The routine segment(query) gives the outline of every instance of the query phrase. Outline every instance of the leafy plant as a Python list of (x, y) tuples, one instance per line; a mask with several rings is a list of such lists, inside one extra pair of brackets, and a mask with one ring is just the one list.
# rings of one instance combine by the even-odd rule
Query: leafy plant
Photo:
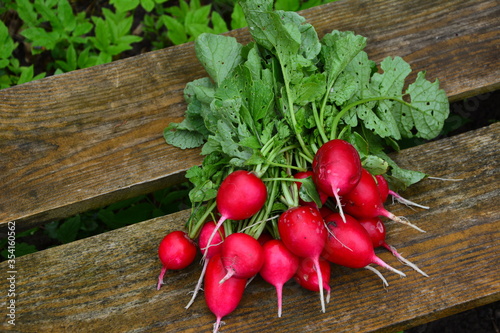
[(143, 39), (138, 36), (130, 35), (130, 31), (133, 21), (133, 17), (128, 15), (128, 13), (118, 11), (114, 14), (110, 9), (103, 8), (104, 19), (99, 17), (91, 17), (95, 24), (95, 37), (90, 38), (93, 44), (100, 52), (98, 60), (98, 63), (106, 63), (112, 61), (112, 57), (132, 48), (131, 44), (141, 41)]

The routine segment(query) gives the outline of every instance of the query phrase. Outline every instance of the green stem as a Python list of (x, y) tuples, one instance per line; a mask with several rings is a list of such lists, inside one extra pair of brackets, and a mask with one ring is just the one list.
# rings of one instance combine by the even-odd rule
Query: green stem
[(198, 219), (194, 225), (190, 222), (192, 222), (192, 217), (195, 215), (192, 213), (190, 218), (187, 223), (188, 225), (188, 229), (189, 237), (192, 239), (196, 238), (201, 228), (205, 222), (206, 219), (210, 214), (216, 206), (216, 201), (212, 199), (212, 202), (207, 204), (204, 214)]
[(282, 64), (284, 63), (279, 59), (280, 64), (285, 85), (289, 114), (291, 119), (293, 131), (295, 132), (298, 141), (301, 147), (304, 152), (304, 154), (312, 158), (312, 155), (307, 146), (306, 146), (301, 134), (297, 131), (297, 123), (294, 110), (289, 83), (289, 79), (286, 70)]
[(325, 143), (329, 140), (328, 139), (324, 130), (322, 114), (320, 118), (320, 116), (318, 113), (315, 103), (312, 103), (313, 114), (318, 131), (323, 141), (323, 143)]

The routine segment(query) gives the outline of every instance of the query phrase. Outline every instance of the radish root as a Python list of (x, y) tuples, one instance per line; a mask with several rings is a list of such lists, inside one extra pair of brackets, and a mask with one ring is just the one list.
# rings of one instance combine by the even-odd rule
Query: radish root
[(425, 233), (426, 231), (411, 223), (407, 218), (400, 216), (396, 216), (393, 214), (389, 212), (388, 211), (386, 217), (396, 222), (404, 224), (409, 226), (421, 232), (423, 232)]
[(429, 275), (424, 272), (414, 264), (402, 256), (396, 249), (396, 248), (390, 245), (386, 245), (388, 246), (383, 246), (388, 250), (399, 260), (406, 265), (410, 266), (413, 269), (421, 274), (426, 277), (429, 277)]
[(209, 259), (208, 258), (204, 261), (201, 274), (193, 292), (193, 295), (191, 299), (187, 305), (186, 304), (185, 309), (188, 309), (193, 303), (198, 293), (201, 288), (202, 282), (205, 275), (206, 269), (207, 268)]
[(388, 283), (387, 281), (381, 273), (375, 268), (368, 265), (369, 266), (365, 266), (365, 268), (375, 273), (383, 282), (384, 287), (388, 287)]
[(424, 206), (404, 198), (402, 196), (395, 192), (391, 190), (389, 190), (389, 194), (393, 196), (397, 201), (405, 205), (410, 206), (415, 206), (424, 209), (429, 209), (429, 206)]

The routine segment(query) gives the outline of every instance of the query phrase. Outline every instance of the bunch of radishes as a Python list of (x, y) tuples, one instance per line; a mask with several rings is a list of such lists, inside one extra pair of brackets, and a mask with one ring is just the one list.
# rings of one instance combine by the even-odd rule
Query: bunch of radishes
[[(378, 271), (368, 265), (377, 264), (405, 277), (404, 273), (391, 267), (375, 255), (374, 247), (384, 246), (401, 260), (426, 276), (420, 269), (405, 259), (392, 247), (385, 243), (385, 227), (381, 216), (416, 227), (404, 219), (395, 216), (385, 209), (383, 203), (390, 194), (400, 198), (396, 193), (392, 192), (382, 176), (373, 176), (363, 167), (357, 150), (348, 142), (340, 139), (335, 139), (327, 142), (317, 150), (309, 170), (287, 176), (260, 178), (253, 172), (242, 170), (233, 171), (221, 182), (216, 198), (216, 213), (204, 221), (197, 235), (199, 248), (203, 256), (203, 269), (193, 295), (186, 308), (191, 305), (202, 285), (207, 306), (216, 316), (214, 332), (218, 331), (222, 318), (230, 313), (237, 307), (250, 280), (258, 274), (266, 281), (275, 287), (278, 300), (278, 317), (282, 312), (282, 289), (284, 284), (293, 278), (303, 287), (313, 291), (319, 291), (322, 312), (330, 296), (330, 263), (356, 268), (367, 268), (374, 271), (386, 282)], [(158, 252), (163, 267), (156, 286), (160, 289), (166, 269), (182, 269), (193, 262), (197, 249), (195, 242), (184, 231), (173, 231), (161, 241)], [(295, 187), (296, 192), (312, 178), (318, 201), (301, 201), (297, 206), (274, 206), (277, 188)], [(233, 225), (249, 219), (263, 209), (280, 213), (274, 218), (254, 222), (259, 225), (258, 233), (245, 233), (251, 226), (233, 229)]]

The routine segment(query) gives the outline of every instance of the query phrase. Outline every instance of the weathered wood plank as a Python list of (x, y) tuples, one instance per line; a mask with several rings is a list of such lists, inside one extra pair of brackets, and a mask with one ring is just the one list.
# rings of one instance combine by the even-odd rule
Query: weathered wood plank
[[(13, 220), (25, 228), (164, 187), (182, 180), (185, 170), (201, 161), (198, 150), (181, 151), (165, 144), (162, 138), (162, 129), (173, 121), (179, 121), (184, 112), (182, 91), (186, 83), (205, 74), (195, 57), (191, 43), (150, 53), (105, 65), (52, 77), (0, 91), (0, 182), (2, 189), (0, 196), (0, 227)], [(500, 81), (498, 49), (500, 8), (497, 1), (421, 1), (417, 2), (348, 0), (337, 2), (305, 11), (303, 15), (314, 25), (321, 35), (334, 29), (354, 31), (369, 38), (368, 52), (374, 60), (379, 61), (387, 56), (401, 56), (411, 63), (415, 71), (426, 70), (430, 79), (438, 78), (452, 100), (499, 88)], [(248, 41), (247, 29), (230, 32), (242, 41)]]
[[(400, 164), (444, 178), (462, 178), (460, 182), (429, 180), (422, 181), (403, 194), (410, 199), (432, 207), (428, 210), (415, 210), (396, 204), (387, 207), (398, 215), (404, 215), (428, 232), (421, 233), (402, 225), (388, 223), (388, 242), (431, 276), (426, 278), (404, 266), (387, 252), (379, 251), (381, 258), (408, 274), (406, 279), (389, 272), (380, 270), (388, 280), (389, 287), (384, 289), (380, 280), (370, 271), (335, 267), (332, 272), (332, 299), (325, 314), (321, 313), (317, 294), (302, 289), (294, 282), (287, 283), (284, 292), (284, 310), (282, 318), (278, 319), (273, 288), (258, 278), (249, 286), (238, 309), (225, 318), (224, 332), (370, 332), (374, 331), (393, 332), (500, 299), (500, 212), (498, 208), (500, 163), (498, 157), (500, 127), (498, 123), (485, 128), (402, 151), (394, 157)], [(152, 220), (19, 258), (16, 263), (17, 277), (16, 294), (16, 330), (20, 332), (210, 332), (214, 318), (207, 308), (201, 296), (188, 311), (184, 309), (200, 272), (200, 265), (193, 265), (182, 271), (168, 273), (165, 284), (159, 292), (155, 288), (160, 265), (156, 255), (157, 246), (164, 234), (183, 225), (190, 212), (185, 211)], [(8, 269), (5, 262), (0, 264), (0, 279), (5, 282)], [(2, 330), (9, 328), (4, 320)], [(5, 297), (0, 306), (5, 310)]]

